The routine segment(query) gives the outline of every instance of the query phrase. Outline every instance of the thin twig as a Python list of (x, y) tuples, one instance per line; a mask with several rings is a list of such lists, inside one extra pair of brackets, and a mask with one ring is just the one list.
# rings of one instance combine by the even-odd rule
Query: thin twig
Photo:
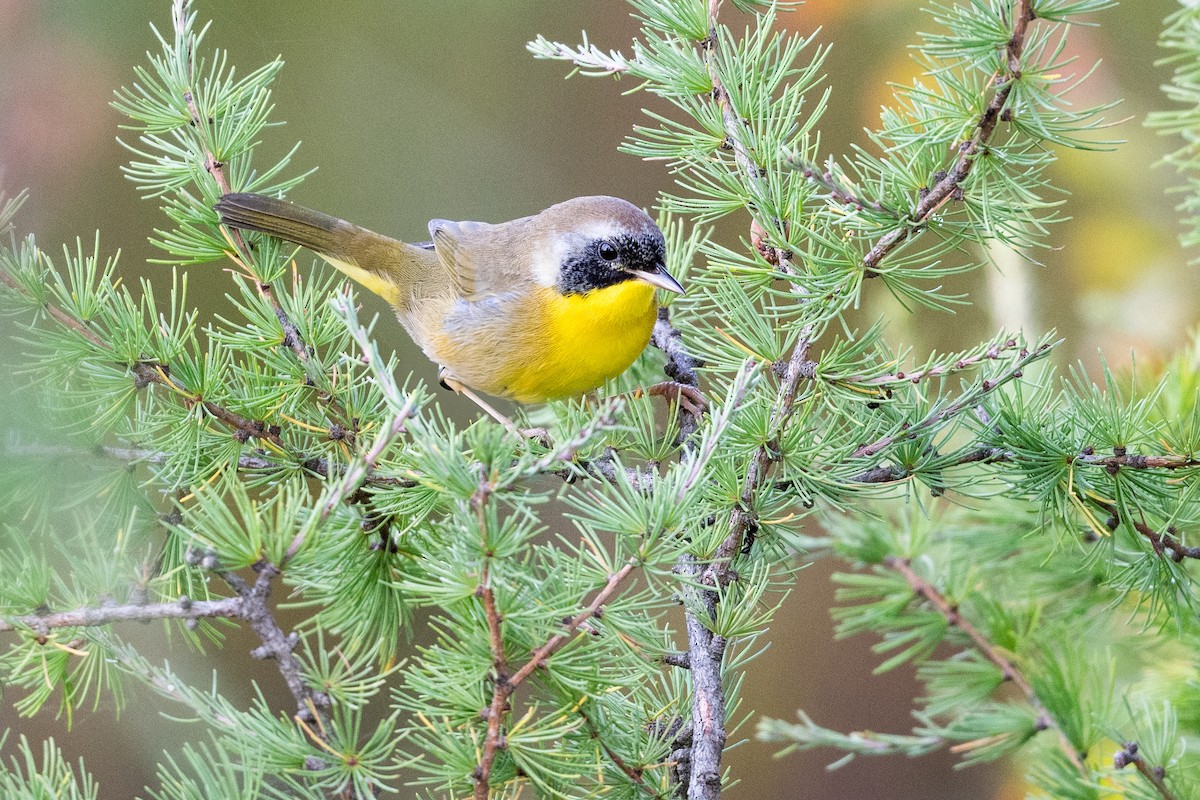
[(778, 460), (777, 441), (796, 407), (795, 398), (801, 381), (806, 373), (807, 356), (811, 343), (805, 336), (796, 343), (787, 363), (787, 367), (774, 404), (767, 430), (771, 432), (771, 440), (757, 448), (750, 462), (743, 484), (739, 504), (731, 513), (729, 524), (730, 532), (713, 554), (712, 561), (705, 572), (704, 583), (714, 585), (725, 582), (730, 561), (742, 549), (748, 530), (756, 524), (753, 508), (754, 498), (759, 488), (766, 480), (773, 464)]
[(627, 776), (631, 781), (639, 786), (651, 797), (660, 796), (646, 783), (644, 775), (644, 767), (634, 767), (627, 762), (605, 742), (601, 732), (584, 708), (580, 708), (579, 713), (583, 719), (593, 739), (595, 739), (611, 762)]
[(823, 170), (806, 163), (798, 156), (791, 156), (788, 160), (791, 167), (799, 171), (807, 179), (822, 186), (826, 191), (833, 202), (843, 206), (851, 206), (860, 211), (866, 208), (897, 219), (901, 217), (900, 213), (876, 200), (867, 200), (841, 183), (831, 168)]
[(562, 475), (566, 480), (578, 476), (580, 468), (586, 473), (594, 472), (592, 468), (600, 460), (607, 460), (607, 466), (596, 466), (595, 472), (602, 473), (607, 469), (611, 479), (615, 479), (615, 457), (610, 448), (602, 457), (591, 462), (576, 460), (577, 452), (600, 433), (613, 429), (617, 424), (619, 415), (625, 404), (625, 398), (618, 396), (606, 400), (596, 411), (591, 420), (565, 441), (550, 449), (546, 454), (523, 470), (514, 472), (506, 482), (516, 482), (539, 474), (552, 473)]
[[(1177, 531), (1173, 525), (1163, 532), (1154, 530), (1144, 521), (1133, 520), (1129, 522), (1134, 530), (1149, 541), (1158, 556), (1169, 558), (1177, 564), (1187, 558), (1200, 560), (1200, 546), (1186, 546), (1176, 537)], [(1086, 499), (1110, 515), (1107, 525), (1110, 530), (1115, 530), (1120, 524), (1122, 517), (1117, 506), (1089, 495)]]
[[(719, 43), (718, 20), (721, 0), (709, 0), (708, 9), (709, 28), (708, 35), (700, 44), (707, 72), (712, 84), (712, 98), (718, 105), (721, 115), (726, 144), (733, 153), (735, 162), (747, 181), (759, 188), (761, 197), (765, 195), (765, 171), (756, 163), (745, 143), (746, 124), (732, 104), (731, 99), (717, 64)], [(759, 250), (767, 260), (789, 275), (794, 273), (790, 261), (792, 255), (788, 250), (765, 246)], [(781, 233), (786, 233), (786, 224), (782, 219), (768, 220)], [(755, 232), (752, 225), (752, 238), (762, 241), (762, 233)], [(793, 282), (793, 288), (801, 295), (807, 291)]]
[(1134, 764), (1139, 773), (1153, 786), (1163, 800), (1177, 800), (1176, 795), (1166, 786), (1165, 779), (1166, 772), (1163, 766), (1150, 766), (1140, 753), (1138, 743), (1132, 741), (1124, 744), (1122, 748), (1114, 755), (1113, 762), (1116, 769), (1122, 769), (1129, 764)]
[(506, 675), (507, 665), (504, 653), (501, 625), (503, 620), (497, 609), (488, 576), (482, 576), (477, 594), (483, 601), (489, 625), (489, 638), (495, 672), (492, 701), (483, 713), (487, 720), (487, 732), (479, 762), (474, 773), (474, 795), (477, 800), (486, 800), (490, 790), (488, 783), (497, 751), (504, 747), (504, 738), (500, 731), (503, 716), (510, 710), (510, 699), (516, 690), (535, 670), (546, 667), (550, 657), (570, 641), (573, 635), (592, 618), (596, 617), (638, 565), (637, 561), (631, 558), (624, 566), (609, 576), (605, 584), (593, 598), (579, 613), (563, 622), (562, 630), (552, 636), (511, 676)]
[(244, 611), (244, 603), (241, 597), (226, 598), (218, 600), (194, 600), (184, 597), (174, 602), (149, 604), (110, 604), (82, 607), (66, 611), (38, 613), (7, 617), (0, 617), (0, 632), (28, 630), (45, 637), (52, 629), (62, 628), (102, 626), (117, 622), (136, 621), (145, 622), (163, 619), (175, 619), (196, 620), (206, 618), (242, 618)]
[(605, 585), (584, 609), (563, 623), (563, 630), (550, 637), (515, 674), (509, 675), (502, 630), (502, 619), (497, 606), (491, 576), (491, 560), (486, 508), (495, 488), (486, 479), (480, 485), (471, 501), (478, 518), (481, 540), (485, 557), (476, 594), (483, 604), (489, 632), (489, 646), (493, 663), (493, 697), (483, 714), (488, 725), (479, 762), (473, 774), (475, 800), (487, 800), (490, 793), (489, 783), (497, 752), (505, 746), (501, 728), (503, 718), (511, 708), (510, 699), (518, 686), (538, 668), (544, 668), (548, 659), (563, 646), (580, 627), (597, 615), (639, 563), (632, 558), (619, 570), (609, 577)]
[[(8, 455), (28, 457), (77, 458), (92, 455), (133, 463), (148, 464), (164, 464), (172, 457), (168, 453), (145, 448), (102, 445), (91, 448), (86, 448), (67, 445), (32, 443), (10, 443), (3, 445), (3, 452)], [(259, 455), (240, 455), (237, 462), (237, 468), (244, 471), (265, 472), (289, 472), (295, 469), (293, 465)], [(323, 478), (334, 477), (345, 474), (345, 466), (330, 463), (329, 459), (322, 457), (312, 457), (299, 462), (301, 467), (308, 472)], [(362, 481), (362, 485), (375, 487), (410, 488), (417, 486), (418, 481), (408, 478), (368, 474)]]
[(661, 661), (664, 664), (678, 667), (684, 669), (690, 669), (690, 661), (688, 652), (670, 652), (662, 656)]
[(486, 524), (485, 505), (492, 494), (490, 487), (485, 481), (471, 501), (476, 510), (485, 557), (479, 583), (476, 592), (483, 604), (489, 632), (489, 647), (492, 658), (493, 672), (493, 696), (486, 713), (487, 727), (483, 750), (474, 774), (474, 797), (478, 800), (487, 800), (490, 794), (489, 782), (497, 751), (504, 746), (501, 728), (503, 718), (510, 708), (509, 699), (514, 689), (510, 688), (501, 624), (502, 619), (497, 608), (491, 577), (491, 560), (489, 538)]
[[(905, 480), (913, 474), (901, 464), (883, 464), (871, 468), (852, 476), (849, 480), (856, 483), (875, 484), (884, 484)], [(1012, 461), (1014, 456), (1012, 452), (998, 448), (985, 447), (967, 452), (956, 458), (952, 462), (941, 465), (939, 469), (948, 469), (973, 463), (1000, 463)]]
[(860, 446), (849, 457), (856, 458), (874, 455), (901, 440), (911, 438), (919, 431), (946, 421), (978, 403), (980, 398), (1010, 381), (1023, 377), (1023, 369), (1031, 363), (1047, 355), (1054, 345), (1045, 343), (1031, 351), (1022, 350), (1017, 359), (1001, 374), (995, 378), (983, 380), (979, 387), (966, 392), (955, 401), (914, 423), (903, 426), (901, 430)]
[[(197, 104), (195, 93), (192, 89), (186, 89), (183, 96), (197, 140), (204, 152), (204, 168), (214, 179), (222, 195), (232, 190), (224, 171), (224, 164), (216, 158), (205, 136), (213, 121), (201, 112)], [(260, 281), (256, 276), (250, 275), (259, 294), (271, 307), (284, 333), (284, 344), (288, 346), (302, 363), (308, 363), (310, 356), (307, 347), (295, 323), (291, 321), (269, 284)], [(177, 35), (184, 36), (187, 32), (187, 8), (189, 0), (173, 0), (173, 17)], [(229, 233), (245, 264), (251, 263), (252, 252), (239, 229), (228, 228)], [(194, 85), (196, 81), (195, 66), (195, 55), (189, 45), (187, 56), (187, 78), (189, 83)]]
[(264, 422), (251, 420), (217, 403), (205, 399), (171, 376), (169, 366), (143, 361), (138, 361), (128, 367), (134, 375), (139, 388), (152, 384), (162, 385), (170, 389), (189, 406), (199, 405), (210, 416), (224, 423), (234, 431), (234, 436), (244, 443), (252, 438), (259, 438), (269, 442), (282, 450), (286, 449), (277, 426), (268, 426)]
[(751, 387), (757, 363), (748, 359), (740, 368), (728, 393), (726, 404), (712, 415), (711, 423), (700, 443), (690, 443), (687, 462), (688, 470), (676, 490), (675, 503), (683, 503), (690, 491), (698, 485), (705, 476), (705, 470), (717, 450), (722, 437)]
[(1021, 74), (1021, 58), (1029, 25), (1035, 18), (1030, 0), (1016, 0), (1013, 10), (1012, 34), (1005, 48), (1007, 60), (1005, 74), (997, 79), (1000, 84), (976, 125), (972, 138), (960, 144), (958, 157), (954, 165), (921, 199), (911, 214), (909, 223), (884, 235), (863, 258), (862, 265), (866, 277), (877, 277), (879, 264), (894, 249), (931, 218), (948, 201), (958, 196), (962, 186), (973, 166), (976, 156), (985, 149), (1002, 117), (1002, 112), (1013, 87)]
[(1088, 448), (1074, 459), (1075, 463), (1102, 467), (1114, 475), (1123, 468), (1139, 470), (1162, 469), (1170, 471), (1189, 468), (1200, 467), (1200, 460), (1194, 456), (1128, 454), (1123, 448), (1108, 457), (1096, 454), (1092, 448)]
[(561, 631), (551, 636), (549, 640), (536, 650), (517, 672), (512, 675), (508, 682), (510, 689), (514, 689), (537, 669), (546, 667), (548, 659), (568, 642), (573, 634), (586, 622), (597, 615), (603, 607), (617, 592), (625, 581), (637, 567), (639, 562), (633, 557), (617, 571), (609, 576), (605, 584), (581, 611), (563, 623)]
[[(94, 345), (106, 351), (112, 348), (94, 331), (83, 322), (69, 315), (61, 309), (49, 303), (42, 303), (43, 310), (61, 324), (82, 336)], [(21, 293), (29, 296), (24, 286), (19, 283), (5, 268), (0, 267), (0, 282)]]
[(383, 427), (370, 449), (358, 460), (345, 468), (341, 486), (328, 500), (323, 509), (323, 516), (331, 514), (337, 505), (348, 499), (369, 480), (384, 452), (405, 429), (405, 425), (415, 409), (417, 397), (414, 393), (410, 398), (406, 405), (393, 415), (389, 423)]
[(411, 394), (404, 406), (394, 413), (388, 424), (383, 427), (370, 448), (362, 457), (344, 468), (341, 484), (331, 492), (311, 523), (301, 527), (283, 556), (282, 564), (286, 564), (296, 555), (314, 526), (324, 521), (344, 502), (349, 502), (370, 478), (384, 452), (405, 429), (405, 424), (416, 408), (417, 394)]
[(1000, 344), (992, 344), (984, 351), (961, 358), (952, 363), (938, 364), (923, 370), (904, 371), (872, 376), (856, 375), (847, 377), (831, 376), (822, 376), (831, 383), (850, 384), (871, 387), (908, 383), (917, 384), (931, 377), (944, 377), (956, 371), (972, 368), (988, 360), (997, 360), (1006, 352), (1023, 349), (1018, 339), (1011, 338)]
[[(1085, 448), (1083, 453), (1073, 459), (1074, 463), (1103, 468), (1113, 474), (1123, 468), (1142, 470), (1153, 470), (1158, 469), (1170, 471), (1200, 467), (1200, 460), (1193, 456), (1127, 454), (1108, 456), (1097, 455), (1092, 448)], [(948, 468), (974, 463), (1014, 463), (1019, 460), (1014, 452), (1003, 448), (984, 446), (963, 454), (944, 466)], [(853, 476), (849, 480), (859, 483), (887, 483), (903, 480), (911, 474), (903, 466), (895, 464), (885, 464), (870, 468)], [(1200, 547), (1188, 547), (1171, 538), (1172, 530), (1162, 536), (1145, 525), (1135, 526), (1142, 535), (1190, 558), (1200, 558)], [(1108, 513), (1116, 515), (1116, 507), (1089, 497), (1087, 501), (1095, 503)], [(785, 487), (782, 482), (778, 487)], [(906, 432), (912, 431), (911, 426)]]
[(943, 616), (949, 625), (957, 628), (967, 635), (979, 651), (999, 669), (1004, 679), (1013, 683), (1022, 693), (1037, 715), (1037, 723), (1045, 728), (1053, 729), (1058, 736), (1063, 751), (1082, 776), (1089, 777), (1091, 773), (1063, 727), (1048, 710), (1029, 681), (1008, 656), (959, 613), (956, 607), (930, 583), (915, 573), (907, 557), (889, 556), (884, 559), (884, 564), (904, 577), (915, 594), (921, 597)]

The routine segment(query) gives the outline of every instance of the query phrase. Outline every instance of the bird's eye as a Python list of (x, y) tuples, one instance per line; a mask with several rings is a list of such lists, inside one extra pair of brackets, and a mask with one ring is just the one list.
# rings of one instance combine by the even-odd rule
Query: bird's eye
[(610, 242), (606, 241), (601, 241), (597, 246), (597, 253), (603, 260), (611, 262), (617, 260), (619, 253), (618, 248)]

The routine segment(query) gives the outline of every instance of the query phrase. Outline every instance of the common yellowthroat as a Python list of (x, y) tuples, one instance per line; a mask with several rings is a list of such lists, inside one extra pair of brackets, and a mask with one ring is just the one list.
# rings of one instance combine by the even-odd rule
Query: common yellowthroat
[(655, 288), (682, 293), (683, 287), (666, 271), (664, 234), (646, 213), (625, 200), (604, 196), (578, 197), (552, 206), (535, 215), (497, 224), (433, 219), (428, 225), (432, 243), (410, 245), (337, 218), (258, 193), (227, 193), (215, 206), (222, 223), (232, 227), (263, 232), (305, 247), (388, 302), (413, 340), (440, 369), (442, 383), (471, 395), (470, 389), (528, 404), (583, 395), (626, 370), (647, 345), (656, 319)]

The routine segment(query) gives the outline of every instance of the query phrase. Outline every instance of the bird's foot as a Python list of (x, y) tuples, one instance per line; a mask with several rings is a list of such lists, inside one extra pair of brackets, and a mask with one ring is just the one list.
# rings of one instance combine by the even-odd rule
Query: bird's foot
[(697, 419), (707, 410), (707, 401), (701, 392), (695, 387), (675, 381), (665, 381), (646, 388), (644, 392), (649, 395), (664, 397), (688, 414)]

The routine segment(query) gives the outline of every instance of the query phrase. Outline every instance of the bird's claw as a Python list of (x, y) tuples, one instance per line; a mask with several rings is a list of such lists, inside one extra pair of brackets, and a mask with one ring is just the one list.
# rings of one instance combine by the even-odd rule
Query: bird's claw
[(675, 381), (665, 381), (654, 385), (645, 389), (646, 394), (668, 398), (668, 402), (673, 402), (686, 413), (697, 419), (707, 410), (707, 401), (701, 392), (695, 387)]

